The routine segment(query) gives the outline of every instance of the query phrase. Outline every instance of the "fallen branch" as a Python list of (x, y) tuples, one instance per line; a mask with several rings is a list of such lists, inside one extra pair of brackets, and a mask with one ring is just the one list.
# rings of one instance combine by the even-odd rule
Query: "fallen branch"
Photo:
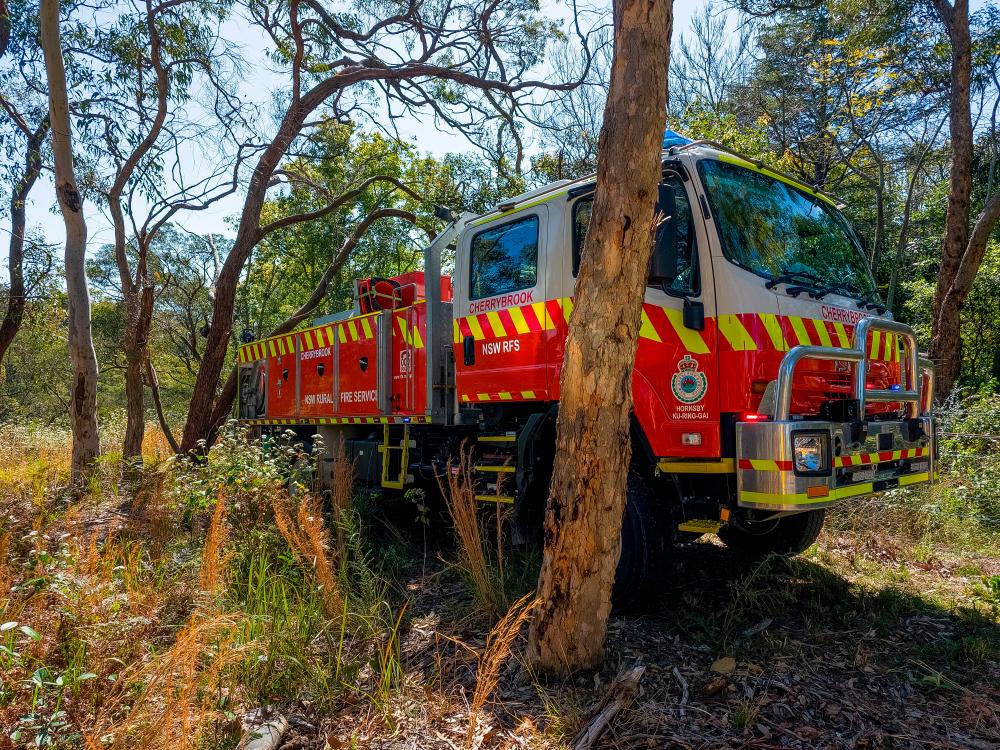
[(617, 714), (635, 699), (639, 691), (639, 682), (645, 671), (645, 666), (637, 665), (623, 674), (612, 684), (594, 716), (577, 737), (573, 746), (574, 750), (588, 750), (599, 740)]
[(689, 696), (689, 688), (686, 680), (675, 665), (672, 669), (672, 673), (674, 677), (680, 685), (682, 692), (679, 713), (681, 717), (685, 716), (685, 707), (688, 702)]

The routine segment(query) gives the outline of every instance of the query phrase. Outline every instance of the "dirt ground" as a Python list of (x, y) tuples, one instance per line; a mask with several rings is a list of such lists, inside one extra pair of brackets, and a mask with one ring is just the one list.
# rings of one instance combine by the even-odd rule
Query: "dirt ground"
[(737, 561), (717, 543), (695, 543), (679, 549), (673, 568), (665, 572), (664, 591), (641, 610), (612, 619), (605, 667), (562, 682), (533, 674), (522, 664), (523, 632), (503, 668), (498, 687), (470, 730), (470, 702), (476, 676), (476, 655), (487, 635), (463, 584), (443, 566), (408, 582), (414, 600), (412, 624), (401, 640), (407, 686), (392, 706), (377, 712), (363, 700), (331, 716), (311, 716), (307, 705), (282, 746), (286, 750), (301, 747), (353, 748), (572, 747), (578, 735), (616, 692), (616, 678), (631, 667), (644, 665), (637, 698), (614, 717), (595, 748), (1000, 748), (1000, 624), (979, 582), (1000, 572), (1000, 557), (914, 559), (891, 540), (826, 533), (816, 548), (800, 558), (751, 564)]

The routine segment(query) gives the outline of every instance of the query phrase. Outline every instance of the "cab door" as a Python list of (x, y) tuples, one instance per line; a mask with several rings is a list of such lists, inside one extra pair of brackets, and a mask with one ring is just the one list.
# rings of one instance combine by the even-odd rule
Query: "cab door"
[(522, 211), (487, 219), (471, 226), (462, 236), (456, 256), (453, 342), (456, 366), (456, 388), (460, 403), (545, 400), (549, 397), (548, 334), (556, 327), (546, 304), (545, 265), (548, 209), (543, 203)]
[[(658, 192), (657, 212), (664, 217), (656, 233), (644, 301), (633, 378), (633, 411), (655, 457), (718, 457), (721, 453), (719, 396), (720, 376), (716, 354), (715, 291), (711, 275), (711, 261), (704, 223), (694, 186), (680, 171), (666, 170)], [(590, 218), (593, 194), (578, 197), (571, 207), (569, 244), (572, 250), (570, 271), (574, 284)]]

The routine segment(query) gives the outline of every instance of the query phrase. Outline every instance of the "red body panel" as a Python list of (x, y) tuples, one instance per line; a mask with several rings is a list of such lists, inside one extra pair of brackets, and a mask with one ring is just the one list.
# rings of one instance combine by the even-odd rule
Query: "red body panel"
[(298, 340), (300, 389), (298, 414), (303, 417), (325, 416), (331, 413), (334, 407), (334, 352), (336, 329), (331, 325), (307, 330), (297, 334)]
[[(764, 388), (768, 382), (775, 379), (782, 358), (789, 349), (797, 345), (815, 345), (847, 348), (853, 346), (853, 325), (815, 319), (767, 314), (747, 313), (728, 317), (725, 327), (726, 335), (718, 336), (720, 369), (721, 373), (732, 373), (734, 377), (722, 378), (721, 411), (737, 413), (755, 411), (760, 404)], [(792, 413), (817, 414), (823, 400), (852, 398), (852, 366), (845, 363), (806, 360), (798, 367), (794, 378)], [(885, 389), (900, 381), (900, 349), (898, 340), (875, 335), (868, 340), (869, 363), (868, 388)], [(896, 411), (898, 404), (871, 404), (868, 409), (869, 413)]]
[(392, 316), (393, 331), (392, 336), (391, 392), (392, 412), (405, 415), (422, 414), (426, 409), (426, 304), (421, 302), (411, 307), (393, 311)]
[[(706, 457), (721, 455), (721, 442), (719, 425), (718, 382), (714, 322), (709, 318), (702, 333), (683, 329), (678, 311), (646, 303), (644, 307), (633, 385), (634, 411), (655, 455)], [(557, 401), (568, 319), (572, 311), (572, 300), (565, 298), (465, 316), (455, 321), (453, 342), (456, 362), (456, 386), (462, 403), (505, 401)], [(471, 366), (464, 363), (465, 338), (474, 338), (475, 361)], [(686, 393), (680, 387), (689, 380), (692, 390)], [(675, 383), (684, 400), (674, 396)]]
[[(552, 389), (557, 386), (559, 369), (562, 361), (566, 322), (561, 300), (550, 300), (465, 316), (454, 321), (454, 334), (457, 388), (461, 402), (509, 401), (553, 401)], [(464, 359), (464, 340), (469, 337), (474, 340), (475, 361), (468, 366)]]
[(379, 313), (351, 319), (338, 323), (339, 351), (339, 387), (333, 413), (343, 415), (375, 415), (380, 413), (377, 396), (378, 380), (378, 339)]
[(266, 410), (268, 415), (273, 415), (278, 418), (292, 418), (297, 416), (296, 389), (297, 369), (296, 342), (294, 333), (267, 341), (267, 370)]

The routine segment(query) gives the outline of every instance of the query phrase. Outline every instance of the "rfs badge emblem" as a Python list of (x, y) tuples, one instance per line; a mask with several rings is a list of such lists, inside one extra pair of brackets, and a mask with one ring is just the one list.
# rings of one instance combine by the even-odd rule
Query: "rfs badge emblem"
[(707, 390), (707, 378), (705, 374), (698, 371), (699, 363), (689, 355), (685, 355), (678, 363), (678, 371), (671, 377), (671, 387), (676, 398), (684, 404), (693, 404), (701, 401)]

